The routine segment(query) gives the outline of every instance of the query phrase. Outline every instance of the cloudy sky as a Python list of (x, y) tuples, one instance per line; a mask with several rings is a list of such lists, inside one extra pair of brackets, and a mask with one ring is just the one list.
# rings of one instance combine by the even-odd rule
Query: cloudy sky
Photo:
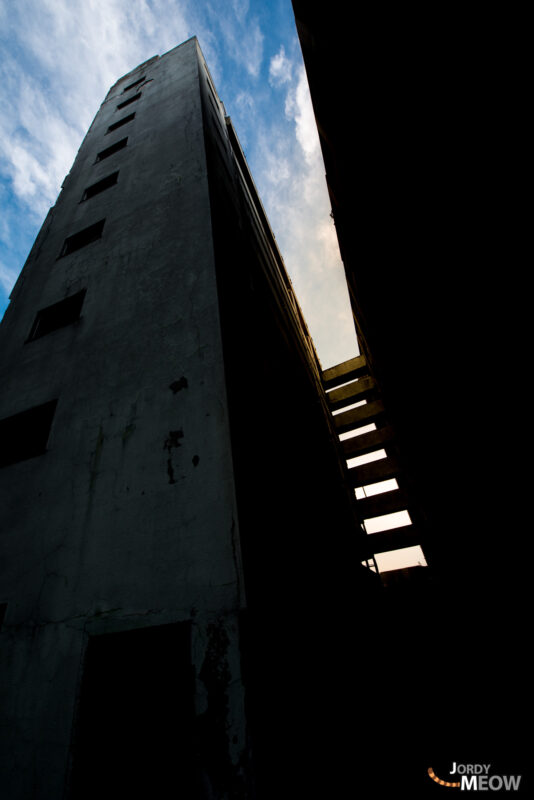
[(347, 294), (333, 226), (318, 139), (290, 0), (91, 0), (0, 0), (0, 317), (6, 308), (10, 291), (50, 206), (54, 203), (83, 137), (112, 83), (154, 54), (161, 55), (196, 34), (221, 98), (236, 129), (324, 368), (357, 354)]

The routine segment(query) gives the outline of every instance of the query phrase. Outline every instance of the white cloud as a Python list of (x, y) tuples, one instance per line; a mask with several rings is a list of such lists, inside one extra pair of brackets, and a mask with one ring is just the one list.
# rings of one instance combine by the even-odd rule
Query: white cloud
[(234, 101), (235, 106), (239, 109), (240, 113), (245, 114), (253, 114), (255, 111), (255, 101), (253, 95), (248, 92), (242, 90), (238, 92), (238, 93)]
[(249, 0), (232, 0), (232, 6), (235, 12), (237, 19), (239, 19), (241, 23), (244, 23), (249, 10)]
[(281, 45), (279, 52), (271, 58), (269, 69), (269, 80), (272, 86), (277, 87), (277, 88), (287, 83), (291, 80), (293, 68), (292, 62), (285, 56), (285, 49), (283, 45)]
[(61, 181), (76, 152), (76, 146), (81, 138), (81, 131), (64, 120), (50, 100), (36, 82), (21, 72), (17, 74), (13, 64), (7, 60), (2, 71), (2, 78), (8, 85), (2, 99), (5, 112), (0, 121), (0, 170), (12, 180), (15, 194), (30, 205), (34, 211), (42, 215), (54, 201)]
[(227, 55), (237, 64), (246, 70), (252, 78), (258, 78), (263, 58), (263, 48), (264, 36), (257, 19), (245, 17), (243, 10), (241, 10), (239, 16), (233, 16), (218, 12), (216, 17), (217, 23), (222, 34)]
[(345, 277), (334, 227), (317, 130), (304, 68), (300, 64), (286, 83), (285, 118), (273, 119), (268, 127), (259, 132), (253, 172), (295, 290), (324, 367), (330, 366), (356, 355), (358, 351)]
[(64, 176), (68, 173), (82, 139), (109, 88), (121, 76), (152, 56), (166, 52), (194, 34), (188, 23), (192, 6), (189, 0), (22, 0), (9, 4), (9, 14), (0, 0), (1, 33), (3, 56), (0, 62), (0, 175), (3, 180), (2, 213), (8, 228), (3, 238), (3, 264), (0, 285), (9, 291), (21, 264), (21, 252), (15, 241), (30, 240), (36, 233), (36, 226), (56, 199)]
[(5, 56), (0, 67), (0, 102), (3, 112), (0, 122), (0, 172), (10, 179), (16, 196), (27, 203), (33, 211), (42, 215), (55, 200), (64, 176), (69, 170), (83, 136), (108, 89), (118, 78), (144, 60), (170, 49), (189, 36), (188, 23), (181, 8), (188, 6), (165, 0), (134, 0), (39, 0), (18, 0), (6, 18), (7, 32), (16, 57)]
[[(6, 34), (13, 44), (16, 58), (5, 57), (0, 68), (0, 105), (3, 110), (0, 131), (3, 147), (0, 153), (0, 172), (12, 180), (15, 193), (40, 213), (55, 200), (64, 176), (68, 171), (82, 138), (108, 89), (119, 77), (154, 55), (163, 53), (195, 34), (203, 34), (209, 52), (215, 51), (213, 34), (198, 24), (195, 5), (171, 0), (70, 0), (19, 0), (7, 16)], [(257, 19), (249, 16), (248, 0), (234, 0), (228, 14), (220, 14), (220, 7), (211, 9), (222, 31), (228, 54), (252, 76), (258, 76), (263, 56), (263, 36)], [(219, 68), (214, 55), (215, 73)]]
[(298, 71), (298, 80), (296, 86), (292, 87), (286, 96), (285, 111), (287, 117), (294, 120), (296, 127), (296, 136), (308, 163), (312, 164), (319, 150), (319, 142), (316, 124), (304, 67), (302, 65)]

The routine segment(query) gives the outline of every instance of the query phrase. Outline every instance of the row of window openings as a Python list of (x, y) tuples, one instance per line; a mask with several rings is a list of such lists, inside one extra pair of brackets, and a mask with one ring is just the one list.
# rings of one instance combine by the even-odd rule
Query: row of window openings
[[(60, 257), (67, 255), (96, 240), (101, 237), (105, 220), (100, 221), (67, 238), (60, 253)], [(118, 180), (119, 170), (86, 188), (80, 200), (85, 201), (115, 185)], [(128, 136), (97, 153), (95, 164), (109, 157), (127, 146)], [(135, 118), (135, 112), (108, 127), (108, 133), (129, 122)], [(118, 106), (119, 108), (138, 99), (142, 95), (138, 94)], [(131, 88), (144, 80), (144, 77), (125, 89)]]
[[(101, 220), (92, 225), (66, 238), (60, 253), (59, 257), (65, 256), (101, 238), (105, 220)], [(115, 185), (118, 180), (119, 171), (116, 171), (86, 188), (83, 193), (81, 200), (85, 201)], [(96, 162), (101, 161), (126, 147), (128, 140), (128, 136), (97, 153)], [(134, 113), (116, 123), (108, 128), (108, 132), (113, 129), (130, 121), (135, 117)], [(131, 102), (141, 95), (136, 95), (127, 102)]]
[[(110, 125), (107, 130), (106, 134), (114, 131), (126, 124), (132, 121), (135, 117), (135, 111), (125, 117)], [(139, 92), (117, 105), (117, 110), (120, 110), (137, 101), (143, 95)], [(147, 79), (143, 76), (123, 89), (123, 94), (129, 90), (141, 84)], [(116, 151), (112, 149), (114, 146), (97, 155), (97, 161), (101, 160)], [(123, 146), (126, 144), (119, 143)], [(108, 153), (109, 150), (113, 151)], [(103, 155), (104, 152), (107, 155)]]
[[(64, 256), (100, 238), (103, 231), (104, 219), (93, 225), (67, 238), (64, 243), (60, 256)], [(111, 187), (117, 183), (119, 171), (117, 171), (86, 188), (82, 196), (82, 201), (87, 200), (99, 193)], [(127, 146), (128, 136), (97, 153), (95, 164), (109, 157)], [(133, 120), (135, 116), (135, 112), (108, 126), (107, 133), (111, 132)], [(138, 93), (116, 107), (120, 109), (137, 100), (142, 96)], [(144, 76), (125, 88), (123, 93), (146, 80)]]
[[(2, 444), (0, 455), (0, 467), (40, 455), (45, 452), (57, 403), (55, 399), (0, 421), (0, 440)], [(79, 319), (86, 292), (86, 288), (64, 299), (40, 310), (37, 314), (26, 342), (33, 341), (56, 330), (74, 323)], [(105, 221), (104, 219), (66, 238), (59, 256), (64, 256), (101, 238)], [(87, 188), (83, 193), (82, 200), (86, 200), (116, 184), (120, 172), (116, 171)], [(127, 143), (127, 137), (98, 153), (96, 161), (100, 161), (125, 147)], [(107, 128), (110, 132), (133, 120), (135, 112)], [(139, 93), (118, 105), (119, 109), (139, 99)], [(122, 90), (125, 92), (144, 81), (144, 77)]]
[[(95, 162), (97, 163), (112, 155), (127, 146), (127, 138), (124, 138), (98, 153)], [(134, 120), (136, 114), (133, 112), (114, 123), (112, 123), (107, 129), (106, 134), (111, 133), (123, 126)], [(121, 109), (130, 104), (137, 101), (141, 97), (141, 93), (138, 93), (117, 106), (117, 109)]]
[[(119, 149), (126, 146), (126, 140), (122, 140), (103, 151), (97, 155), (96, 161), (99, 161), (111, 155)], [(130, 122), (135, 118), (135, 112), (132, 113), (109, 125), (106, 134), (110, 133)], [(117, 109), (119, 110), (135, 102), (140, 99), (142, 93), (138, 92), (133, 96), (122, 102), (117, 105)], [(145, 76), (142, 77), (123, 89), (123, 94), (129, 90), (137, 86), (145, 81)]]
[[(112, 186), (117, 182), (118, 171), (87, 188), (82, 196), (82, 200), (88, 199), (98, 193)], [(97, 153), (95, 163), (102, 161), (123, 149), (127, 146), (128, 137), (126, 137)], [(130, 122), (135, 118), (135, 111), (125, 117), (110, 125), (107, 130), (106, 134), (110, 133)], [(120, 109), (136, 101), (141, 97), (141, 92), (137, 94), (118, 105), (116, 109)], [(123, 93), (144, 81), (145, 77), (139, 79), (124, 89)]]
[[(127, 137), (100, 151), (96, 156), (95, 163), (97, 163), (112, 155), (127, 146)], [(106, 134), (108, 134), (133, 121), (136, 115), (134, 111), (132, 113), (109, 125)], [(136, 101), (141, 97), (141, 93), (139, 93), (126, 101), (118, 105), (116, 109), (121, 109), (130, 104)]]
[[(420, 545), (414, 545), (373, 555), (379, 573), (416, 566), (426, 566), (426, 560)], [(408, 510), (403, 510), (363, 520), (364, 531), (370, 535), (389, 530), (413, 525)], [(360, 499), (398, 489), (398, 483), (394, 478), (355, 488), (355, 498)], [(348, 459), (346, 464), (349, 468), (363, 465), (378, 460), (387, 458), (387, 453), (383, 448), (369, 453)], [(340, 441), (376, 429), (376, 425), (372, 423), (339, 436)], [(365, 401), (361, 401), (353, 406), (363, 405)], [(368, 566), (365, 561), (361, 563)]]
[[(0, 451), (0, 467), (40, 455), (46, 452), (46, 447), (57, 403), (57, 399), (19, 413), (0, 421), (0, 441), (2, 445)], [(38, 311), (26, 342), (33, 341), (54, 331), (74, 323), (79, 319), (86, 293), (86, 288), (78, 292)]]

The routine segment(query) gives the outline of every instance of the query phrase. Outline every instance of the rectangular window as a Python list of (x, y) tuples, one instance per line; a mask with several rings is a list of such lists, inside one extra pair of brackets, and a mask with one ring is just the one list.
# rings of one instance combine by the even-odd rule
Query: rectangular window
[(37, 314), (29, 336), (26, 342), (29, 342), (46, 335), (58, 329), (73, 323), (79, 319), (84, 299), (86, 292), (86, 288), (79, 292), (40, 310)]
[(46, 447), (57, 403), (57, 399), (0, 420), (0, 467), (2, 467), (40, 455), (46, 452)]
[(104, 218), (96, 223), (66, 238), (59, 256), (60, 257), (66, 256), (77, 250), (82, 248), (95, 241), (101, 238), (105, 220)]
[(110, 146), (97, 154), (96, 162), (99, 162), (112, 155), (122, 149), (126, 147), (128, 139), (127, 137)]
[(85, 201), (115, 185), (118, 179), (119, 171), (116, 171), (110, 175), (91, 185), (84, 190), (81, 200)]
[(137, 93), (137, 94), (126, 100), (117, 105), (117, 109), (121, 109), (132, 103), (137, 101), (141, 96), (141, 93)]
[(129, 90), (140, 84), (145, 80), (145, 76), (142, 76), (142, 77), (127, 86), (123, 89), (123, 93), (124, 93)]
[(0, 603), (0, 630), (1, 630), (5, 617), (7, 610), (7, 603)]
[(168, 797), (171, 786), (175, 797), (196, 798), (204, 795), (195, 772), (195, 745), (194, 676), (191, 663), (190, 624), (183, 622), (114, 633), (103, 633), (89, 637), (82, 679), (73, 750), (73, 766), (70, 798), (74, 800), (101, 797), (103, 784), (109, 797), (135, 797), (158, 798)]
[(127, 116), (109, 126), (105, 134), (112, 132), (133, 120), (135, 117), (135, 111)]

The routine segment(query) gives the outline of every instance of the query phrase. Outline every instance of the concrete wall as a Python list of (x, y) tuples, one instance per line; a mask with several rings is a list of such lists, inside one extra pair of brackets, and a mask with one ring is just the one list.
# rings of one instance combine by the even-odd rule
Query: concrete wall
[(336, 436), (331, 425), (315, 353), (231, 122), (222, 131), (209, 88), (205, 85), (204, 102), (210, 193), (232, 439), (232, 448), (247, 601), (245, 633), (247, 708), (258, 798), (343, 797), (355, 782), (354, 760), (374, 710), (369, 689), (373, 663), (369, 653), (370, 606), (377, 601), (378, 577), (362, 567), (353, 505), (354, 493), (348, 491)]
[[(235, 766), (245, 743), (237, 650), (237, 613), (243, 604), (238, 535), (201, 110), (198, 45), (194, 39), (126, 75), (110, 91), (87, 134), (57, 202), (47, 218), (16, 287), (1, 327), (0, 420), (57, 397), (58, 401), (46, 453), (0, 469), (1, 548), (0, 599), (9, 603), (2, 634), (6, 777), (2, 778), (5, 798), (61, 798), (87, 635), (184, 620), (193, 620), (198, 714), (206, 710), (206, 689), (200, 680), (214, 630), (224, 631), (229, 680), (236, 688), (230, 702), (228, 758)], [(79, 321), (25, 344), (37, 311), (85, 287), (87, 291)], [(58, 259), (65, 238), (105, 217), (101, 239)], [(80, 203), (84, 189), (119, 169), (118, 184)], [(96, 153), (128, 136), (128, 147), (95, 164)], [(135, 119), (109, 134), (108, 125), (135, 111)], [(140, 90), (142, 98), (119, 111), (117, 104)], [(145, 82), (123, 94), (124, 87), (144, 76)]]

